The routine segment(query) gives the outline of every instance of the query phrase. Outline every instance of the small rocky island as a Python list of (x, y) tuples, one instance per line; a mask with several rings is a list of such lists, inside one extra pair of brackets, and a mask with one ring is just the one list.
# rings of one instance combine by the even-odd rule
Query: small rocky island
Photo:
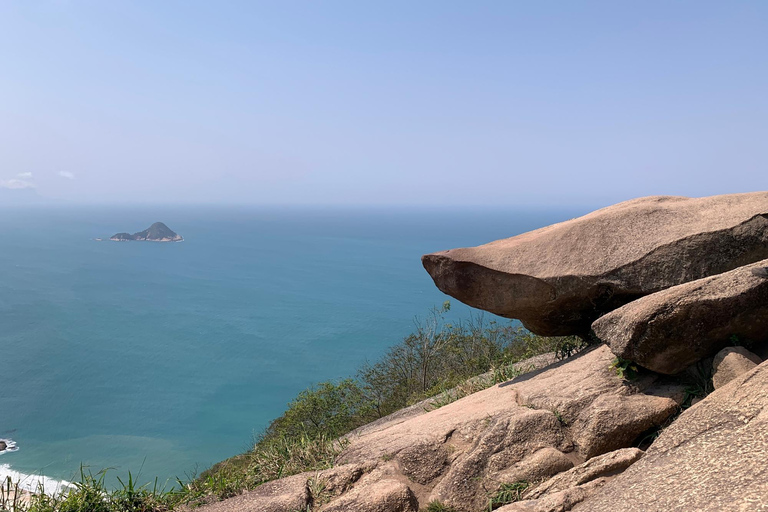
[(184, 239), (161, 222), (155, 222), (146, 230), (132, 234), (124, 232), (113, 235), (109, 240), (116, 241), (145, 241), (168, 242), (180, 242)]

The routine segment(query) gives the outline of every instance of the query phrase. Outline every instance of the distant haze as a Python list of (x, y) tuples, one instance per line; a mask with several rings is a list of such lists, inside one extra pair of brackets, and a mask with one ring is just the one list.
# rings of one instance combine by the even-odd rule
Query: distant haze
[(0, 204), (57, 201), (72, 203), (213, 203), (379, 205), (599, 205), (648, 194), (705, 195), (766, 189), (768, 122), (768, 1), (513, 2), (509, 1), (239, 1), (13, 0), (0, 3)]

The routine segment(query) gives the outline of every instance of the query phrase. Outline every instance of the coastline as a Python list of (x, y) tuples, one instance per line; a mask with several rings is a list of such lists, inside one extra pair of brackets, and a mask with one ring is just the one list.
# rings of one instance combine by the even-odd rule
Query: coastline
[[(59, 480), (40, 474), (31, 474), (23, 473), (12, 468), (10, 462), (4, 459), (0, 459), (0, 483), (1, 491), (6, 502), (12, 502), (17, 499), (28, 505), (31, 494), (40, 491), (50, 495), (57, 495), (66, 488), (72, 487), (71, 481)], [(18, 451), (19, 447), (12, 439), (0, 438), (0, 447), (5, 446), (0, 452), (1, 456)], [(21, 492), (21, 496), (16, 495)]]
[(40, 474), (37, 475), (24, 473), (14, 470), (9, 463), (0, 463), (0, 481), (5, 489), (8, 489), (8, 483), (9, 481), (13, 489), (26, 493), (34, 493), (41, 490), (46, 494), (55, 495), (67, 488), (72, 487), (72, 483), (65, 480), (59, 480)]

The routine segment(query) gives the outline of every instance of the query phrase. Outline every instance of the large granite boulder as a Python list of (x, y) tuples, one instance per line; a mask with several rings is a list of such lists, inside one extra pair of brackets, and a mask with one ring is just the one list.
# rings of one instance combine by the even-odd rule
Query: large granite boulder
[(768, 191), (698, 198), (658, 196), (642, 198), (617, 204), (578, 218), (477, 247), (456, 249), (425, 255), (421, 261), (440, 290), (467, 304), (505, 317), (520, 319), (529, 330), (542, 335), (585, 334), (596, 318), (633, 300), (669, 287), (727, 271), (768, 257)]
[(755, 369), (734, 379), (685, 412), (662, 432), (643, 457), (606, 485), (598, 492), (573, 508), (574, 512), (686, 512), (690, 511), (705, 512), (768, 511), (768, 387), (768, 363), (763, 363)]
[(704, 358), (711, 357), (731, 342), (732, 336), (757, 342), (768, 341), (768, 259), (724, 273), (680, 285), (646, 296), (611, 312), (594, 322), (592, 327), (596, 335), (608, 344), (616, 355), (659, 373), (673, 374)]

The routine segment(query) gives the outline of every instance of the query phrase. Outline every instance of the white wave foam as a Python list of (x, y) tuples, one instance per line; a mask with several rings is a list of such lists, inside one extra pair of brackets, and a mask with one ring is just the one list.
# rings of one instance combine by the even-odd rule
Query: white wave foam
[(32, 492), (36, 492), (42, 489), (47, 495), (56, 495), (70, 487), (73, 487), (71, 483), (65, 480), (58, 480), (47, 477), (43, 475), (30, 475), (13, 470), (9, 464), (0, 464), (0, 481), (4, 482), (10, 477), (12, 484), (18, 484), (21, 489)]
[(0, 455), (2, 455), (9, 452), (17, 451), (18, 449), (17, 445), (16, 444), (13, 440), (9, 439), (0, 438), (0, 442), (4, 442), (6, 444), (6, 448), (4, 450), (0, 451)]

